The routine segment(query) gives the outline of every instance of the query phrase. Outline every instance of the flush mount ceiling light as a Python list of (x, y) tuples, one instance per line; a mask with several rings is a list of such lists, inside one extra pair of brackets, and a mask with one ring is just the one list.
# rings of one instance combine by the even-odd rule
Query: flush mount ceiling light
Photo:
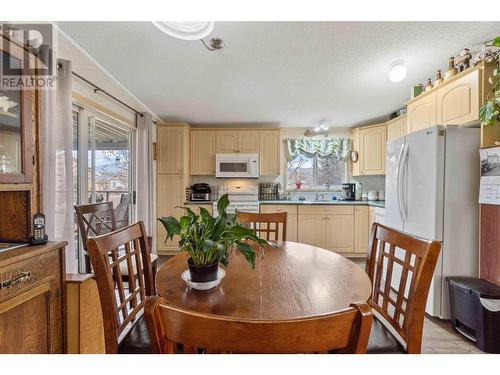
[(318, 135), (322, 135), (326, 137), (328, 136), (328, 128), (327, 124), (323, 121), (321, 121), (318, 125), (311, 129), (307, 129), (304, 134), (305, 136), (309, 137), (313, 137)]
[(206, 21), (184, 21), (180, 22), (168, 21), (154, 21), (153, 24), (160, 30), (166, 34), (172, 37), (183, 40), (198, 40), (204, 38), (209, 35), (212, 31), (214, 26), (214, 22)]
[(403, 60), (398, 60), (391, 64), (391, 68), (389, 72), (389, 78), (391, 82), (399, 82), (403, 80), (406, 77), (407, 71)]

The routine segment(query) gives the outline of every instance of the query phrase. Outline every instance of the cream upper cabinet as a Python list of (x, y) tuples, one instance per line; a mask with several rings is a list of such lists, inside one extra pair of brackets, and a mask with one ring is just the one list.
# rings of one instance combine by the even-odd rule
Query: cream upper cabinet
[(188, 158), (188, 130), (187, 126), (174, 126), (166, 124), (157, 126), (157, 173), (162, 174), (177, 174), (184, 173), (186, 170)]
[(191, 130), (190, 167), (191, 175), (215, 175), (215, 147), (216, 141), (215, 132), (211, 130)]
[(403, 115), (391, 120), (390, 121), (386, 123), (387, 129), (387, 141), (391, 141), (392, 140), (403, 136), (406, 135), (407, 125), (406, 119), (406, 115)]
[(408, 104), (407, 108), (407, 112), (408, 132), (413, 132), (428, 128), (436, 124), (436, 96), (435, 92), (427, 94), (421, 94), (426, 95), (421, 98)]
[(368, 250), (369, 234), (369, 206), (355, 206), (354, 223), (354, 252), (367, 254)]
[(470, 73), (448, 84), (441, 88), (436, 90), (437, 114), (437, 124), (464, 124), (473, 122), (479, 119), (480, 98), (479, 97), (479, 80), (480, 70), (475, 70)]
[(286, 241), (292, 241), (297, 242), (297, 219), (298, 221), (297, 214), (297, 205), (269, 205), (265, 204), (260, 206), (261, 207), (260, 211), (263, 213), (287, 212), (287, 218)]
[(254, 153), (258, 154), (260, 149), (260, 131), (254, 130), (238, 130), (237, 134), (238, 144), (238, 153), (250, 154)]
[[(160, 174), (157, 177), (157, 211), (156, 213), (158, 217), (165, 216), (173, 216), (177, 218), (182, 217), (183, 210), (178, 207), (183, 205), (185, 198), (185, 179), (184, 175)], [(160, 222), (157, 222), (157, 246), (158, 250), (174, 250), (178, 248), (178, 238), (174, 237), (174, 239), (165, 243), (166, 232), (163, 226)]]
[(325, 247), (325, 215), (309, 214), (299, 214), (298, 217), (298, 242), (313, 246), (320, 247)]
[(280, 130), (260, 130), (260, 175), (265, 176), (270, 175), (275, 176), (280, 174)]
[(358, 160), (352, 162), (352, 175), (354, 176), (358, 176), (361, 174), (360, 161), (360, 132), (359, 128), (357, 128), (352, 131), (353, 139), (353, 151), (357, 153), (358, 157)]
[(238, 130), (230, 130), (226, 131), (222, 130), (216, 130), (216, 153), (238, 153)]
[(359, 154), (360, 164), (360, 175), (381, 175), (385, 174), (386, 142), (387, 137), (386, 134), (386, 124), (361, 128), (360, 127), (359, 134), (360, 150)]

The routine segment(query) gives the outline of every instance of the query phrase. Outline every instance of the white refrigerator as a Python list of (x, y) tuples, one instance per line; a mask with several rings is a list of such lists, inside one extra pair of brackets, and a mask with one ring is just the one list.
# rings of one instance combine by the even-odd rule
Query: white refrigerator
[[(479, 153), (480, 141), (480, 129), (447, 125), (429, 128), (389, 141), (387, 146), (385, 215), (382, 224), (425, 239), (442, 241), (442, 248), (429, 293), (426, 311), (430, 315), (449, 320), (450, 314), (448, 287), (446, 281), (446, 276), (478, 276), (478, 244), (478, 215), (479, 207), (478, 202), (480, 171)], [(393, 287), (398, 287), (400, 275), (395, 274), (392, 279)]]

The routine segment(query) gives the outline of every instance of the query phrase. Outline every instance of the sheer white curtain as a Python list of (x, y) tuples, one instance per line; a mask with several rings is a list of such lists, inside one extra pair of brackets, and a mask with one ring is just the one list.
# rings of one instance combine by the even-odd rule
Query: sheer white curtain
[(43, 91), (42, 96), (40, 141), (41, 145), (42, 180), (43, 198), (43, 210), (46, 217), (46, 231), (50, 241), (69, 241), (66, 250), (66, 272), (78, 272), (77, 260), (74, 239), (73, 187), (72, 132), (72, 77), (71, 62), (66, 60), (58, 60), (60, 68), (57, 73), (57, 90)]
[(142, 116), (137, 115), (137, 136), (136, 159), (137, 182), (136, 195), (136, 207), (137, 221), (143, 221), (147, 232), (149, 236), (153, 235), (154, 222), (153, 213), (153, 164), (152, 155), (153, 133), (153, 122), (151, 113), (143, 113)]

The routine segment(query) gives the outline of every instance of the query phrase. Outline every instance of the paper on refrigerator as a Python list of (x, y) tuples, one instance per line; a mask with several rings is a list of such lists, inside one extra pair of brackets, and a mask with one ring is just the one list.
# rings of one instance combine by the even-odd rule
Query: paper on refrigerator
[(484, 204), (500, 205), (500, 147), (493, 147), (489, 148), (480, 149), (481, 169), (481, 175), (480, 186), (479, 203)]

